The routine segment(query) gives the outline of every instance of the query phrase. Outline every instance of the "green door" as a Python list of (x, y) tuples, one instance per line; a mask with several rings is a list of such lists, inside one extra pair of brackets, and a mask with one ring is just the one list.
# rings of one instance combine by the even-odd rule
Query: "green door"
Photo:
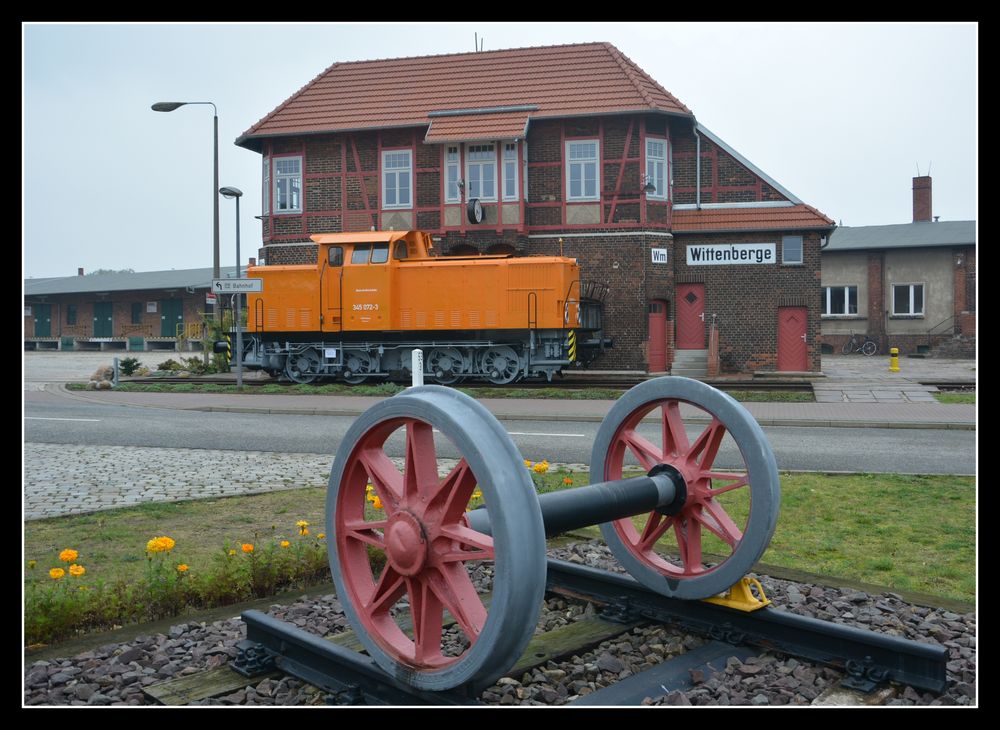
[(51, 304), (34, 304), (31, 306), (35, 316), (34, 323), (34, 337), (51, 337)]
[(93, 333), (93, 337), (105, 337), (109, 338), (113, 336), (113, 331), (112, 310), (113, 306), (111, 302), (94, 302)]
[(183, 300), (175, 299), (160, 301), (161, 313), (161, 337), (177, 337), (177, 324), (183, 324)]

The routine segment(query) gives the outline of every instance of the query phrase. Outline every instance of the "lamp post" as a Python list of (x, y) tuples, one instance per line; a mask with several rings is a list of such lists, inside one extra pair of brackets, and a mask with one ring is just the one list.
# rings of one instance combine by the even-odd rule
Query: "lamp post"
[[(216, 105), (212, 102), (201, 101), (199, 102), (157, 102), (152, 105), (151, 110), (159, 112), (171, 112), (184, 105), (209, 105), (213, 106), (214, 142), (213, 171), (214, 169), (213, 189), (213, 278), (220, 279), (220, 253), (219, 230), (219, 205), (217, 191), (219, 187), (218, 118)], [(221, 310), (217, 300), (214, 309), (214, 317), (217, 322), (221, 320)]]
[[(243, 348), (242, 343), (241, 310), (240, 293), (235, 293), (234, 298), (234, 325), (236, 333), (237, 388), (241, 389), (243, 384), (242, 379), (243, 372), (242, 365)], [(239, 210), (240, 198), (243, 193), (239, 189), (232, 187), (223, 187), (217, 191), (228, 199), (236, 198), (236, 278), (240, 279), (240, 217)]]

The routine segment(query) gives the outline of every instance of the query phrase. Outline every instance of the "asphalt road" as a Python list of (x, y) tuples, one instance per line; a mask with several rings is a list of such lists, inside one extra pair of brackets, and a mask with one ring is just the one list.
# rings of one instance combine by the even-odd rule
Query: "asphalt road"
[[(29, 442), (267, 451), (334, 455), (354, 417), (235, 414), (84, 404), (39, 392), (25, 394), (24, 440)], [(975, 430), (764, 427), (781, 470), (839, 471), (929, 474), (975, 474)], [(589, 464), (591, 449), (599, 423), (588, 422), (503, 421), (525, 459)], [(728, 436), (716, 461), (716, 468), (739, 468), (742, 464), (737, 449)], [(442, 438), (438, 442), (439, 457), (458, 456)], [(688, 436), (692, 438), (701, 430), (694, 426)], [(648, 437), (655, 440), (652, 428)]]

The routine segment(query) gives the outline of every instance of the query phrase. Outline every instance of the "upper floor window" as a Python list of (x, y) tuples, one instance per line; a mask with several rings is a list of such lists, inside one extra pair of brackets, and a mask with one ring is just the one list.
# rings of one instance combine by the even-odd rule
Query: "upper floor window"
[(302, 212), (302, 157), (282, 157), (274, 159), (274, 213)]
[(666, 169), (666, 151), (667, 145), (666, 140), (646, 138), (646, 180), (654, 185), (655, 190), (647, 195), (648, 199), (667, 200)]
[(858, 286), (853, 286), (823, 287), (823, 315), (856, 315), (858, 311)]
[(517, 151), (517, 142), (513, 143), (504, 143), (503, 152), (503, 200), (518, 200)]
[(784, 236), (782, 239), (782, 264), (802, 264), (804, 260), (803, 255), (803, 236)]
[(924, 316), (924, 284), (892, 284), (892, 315)]
[(567, 201), (599, 200), (600, 181), (599, 160), (599, 140), (589, 140), (585, 141), (566, 141), (566, 155)]
[(263, 181), (262, 192), (262, 214), (267, 215), (270, 211), (269, 207), (270, 195), (270, 158), (264, 156), (262, 162), (263, 169), (262, 174)]
[(460, 202), (461, 198), (458, 184), (460, 177), (460, 159), (459, 146), (445, 146), (445, 201), (451, 203)]
[(497, 201), (496, 187), (497, 181), (496, 153), (494, 144), (468, 145), (466, 158), (467, 176), (467, 191), (469, 199), (476, 198), (485, 201)]
[(382, 152), (382, 208), (412, 208), (412, 150), (390, 150)]

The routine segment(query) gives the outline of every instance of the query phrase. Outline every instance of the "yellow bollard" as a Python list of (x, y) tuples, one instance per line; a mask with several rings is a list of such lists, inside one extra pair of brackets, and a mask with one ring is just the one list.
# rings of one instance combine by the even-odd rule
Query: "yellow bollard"
[(889, 372), (900, 372), (899, 361), (899, 349), (895, 347), (890, 348), (890, 363)]

